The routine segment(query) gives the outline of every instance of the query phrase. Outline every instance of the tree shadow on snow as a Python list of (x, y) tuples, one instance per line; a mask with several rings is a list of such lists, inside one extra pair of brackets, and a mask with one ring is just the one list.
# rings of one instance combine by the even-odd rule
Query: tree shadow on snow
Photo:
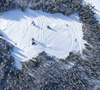
[(42, 28), (37, 25), (34, 26), (37, 27), (39, 29), (44, 30)]
[[(20, 63), (23, 58), (28, 58), (23, 54), (21, 53), (24, 52), (24, 51), (19, 48), (15, 45), (14, 44), (13, 51), (12, 50), (11, 54), (14, 58), (15, 59), (15, 63), (18, 63), (15, 65), (19, 64), (20, 67), (18, 67), (20, 70), (21, 66)], [(10, 46), (11, 45), (13, 41), (9, 38), (8, 38), (7, 34), (6, 34), (1, 30), (0, 29), (0, 34), (2, 34), (4, 39), (8, 42), (9, 42)], [(16, 67), (17, 67), (17, 66), (16, 65)]]
[(23, 12), (19, 9), (13, 10), (7, 11), (9, 12), (3, 12), (1, 16), (0, 14), (0, 18), (1, 18), (14, 21), (21, 21), (19, 20), (23, 19), (27, 17), (36, 18), (41, 16), (42, 15), (48, 18), (53, 19), (57, 19), (55, 20), (60, 19), (65, 20), (70, 22), (74, 21), (79, 22), (78, 16), (77, 13), (70, 15), (71, 16), (64, 15), (61, 13), (57, 13), (51, 14), (50, 12), (48, 13), (44, 12), (41, 10), (32, 10), (27, 8), (25, 12)]
[(13, 42), (10, 38), (9, 39), (7, 34), (6, 34), (1, 30), (0, 29), (0, 34), (2, 34), (4, 39), (11, 44), (10, 42)]
[(51, 28), (51, 27), (48, 29), (56, 32), (57, 32), (57, 31)]
[(8, 20), (15, 21), (20, 21), (21, 19), (25, 19), (27, 17), (37, 17), (37, 15), (31, 11), (29, 10), (30, 11), (26, 10), (27, 11), (23, 12), (19, 9), (14, 9), (16, 10), (12, 10), (5, 12), (4, 12), (0, 15), (0, 19), (1, 18)]

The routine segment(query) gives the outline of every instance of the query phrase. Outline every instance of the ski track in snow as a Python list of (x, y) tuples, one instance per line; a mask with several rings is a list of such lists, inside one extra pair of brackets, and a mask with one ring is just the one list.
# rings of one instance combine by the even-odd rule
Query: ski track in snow
[[(80, 21), (79, 20), (77, 13), (74, 14), (69, 17), (70, 16), (65, 16), (61, 14), (58, 13), (54, 14), (46, 13), (39, 10), (40, 11), (33, 11), (29, 9), (28, 9), (24, 12), (23, 12), (18, 9), (16, 10), (12, 10), (8, 12), (4, 12), (0, 17), (0, 33), (3, 34), (5, 39), (9, 42), (15, 46), (13, 51), (12, 54), (14, 56), (15, 60), (15, 66), (20, 69), (21, 69), (20, 61), (21, 62), (26, 61), (32, 58), (32, 57), (36, 57), (40, 52), (44, 51), (48, 54), (52, 56), (56, 56), (58, 58), (66, 58), (69, 54), (69, 52), (74, 51), (78, 52), (79, 51), (81, 52), (84, 47), (84, 42), (82, 38), (83, 36), (83, 34)], [(31, 44), (32, 37), (33, 38), (34, 38), (36, 42), (35, 46)], [(34, 21), (36, 25), (32, 25), (33, 20)], [(47, 26), (49, 25), (51, 29), (48, 29)], [(77, 39), (77, 42), (75, 42), (75, 39)], [(67, 23), (68, 25), (68, 26), (66, 25)]]

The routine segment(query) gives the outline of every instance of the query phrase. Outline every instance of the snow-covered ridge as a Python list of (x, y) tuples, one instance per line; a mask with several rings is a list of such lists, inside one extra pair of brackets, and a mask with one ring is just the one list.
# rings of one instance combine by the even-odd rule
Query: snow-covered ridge
[[(48, 54), (52, 56), (56, 56), (58, 58), (66, 58), (69, 54), (69, 52), (73, 51), (78, 52), (78, 51), (82, 52), (82, 50), (84, 47), (84, 42), (82, 38), (83, 37), (82, 26), (79, 20), (79, 18), (77, 14), (74, 14), (68, 17), (61, 14), (55, 14), (45, 13), (39, 10), (40, 11), (35, 11), (28, 9), (24, 12), (21, 11), (17, 9), (18, 10), (14, 10), (7, 12), (3, 13), (0, 17), (0, 33), (2, 33), (7, 41), (8, 41), (14, 45), (14, 50), (12, 53), (15, 59), (15, 65), (17, 68), (21, 68), (20, 62), (23, 61), (25, 61), (37, 56), (40, 52), (44, 51)], [(36, 43), (37, 44), (33, 45), (31, 44), (32, 38), (34, 38)], [(34, 21), (36, 25), (35, 26), (31, 23)], [(50, 29), (47, 28), (48, 25), (52, 28)]]

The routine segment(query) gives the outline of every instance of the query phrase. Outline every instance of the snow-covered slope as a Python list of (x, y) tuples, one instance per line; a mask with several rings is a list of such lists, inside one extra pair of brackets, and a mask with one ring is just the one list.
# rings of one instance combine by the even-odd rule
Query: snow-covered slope
[[(39, 52), (46, 51), (46, 53), (50, 55), (55, 56), (58, 58), (66, 58), (69, 54), (70, 51), (75, 51), (75, 52), (79, 51), (81, 52), (84, 47), (84, 42), (82, 38), (83, 36), (82, 30), (82, 26), (79, 20), (79, 18), (77, 14), (76, 14), (69, 16), (68, 17), (61, 14), (53, 14), (47, 13), (40, 11), (33, 11), (29, 9), (28, 9), (24, 12), (21, 11), (17, 9), (18, 10), (14, 10), (7, 12), (6, 12), (1, 15), (0, 16), (0, 34), (1, 32), (4, 36), (4, 38), (15, 46), (13, 51), (12, 54), (14, 56), (15, 60), (15, 66), (20, 69), (21, 68), (20, 61), (25, 61), (30, 59), (33, 57), (37, 56)], [(32, 38), (34, 38), (36, 43), (37, 44), (33, 45), (31, 43)], [(36, 25), (37, 26), (35, 26), (31, 23), (34, 21)], [(48, 25), (52, 28), (50, 29), (47, 28)]]
[(95, 6), (94, 11), (96, 12), (96, 16), (100, 22), (100, 0), (84, 0), (84, 4), (88, 4), (88, 3), (93, 5), (91, 6)]

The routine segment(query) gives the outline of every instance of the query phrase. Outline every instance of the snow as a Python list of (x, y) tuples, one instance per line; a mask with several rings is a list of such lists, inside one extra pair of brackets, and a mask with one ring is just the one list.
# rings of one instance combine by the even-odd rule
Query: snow
[(94, 10), (96, 14), (96, 16), (100, 22), (100, 3), (99, 5), (100, 1), (100, 0), (84, 0), (84, 4), (88, 4), (88, 3), (93, 5), (91, 6), (95, 6)]
[[(77, 52), (80, 51), (81, 53), (83, 48), (84, 50), (84, 42), (82, 38), (83, 37), (82, 26), (82, 25), (79, 20), (78, 14), (76, 13), (70, 16), (65, 16), (59, 13), (53, 14), (42, 12), (41, 10), (37, 11), (37, 10), (35, 11), (28, 9), (24, 12), (23, 12), (18, 9), (16, 10), (10, 10), (12, 11), (5, 12), (1, 15), (0, 16), (0, 33), (2, 33), (7, 41), (11, 43), (15, 46), (13, 51), (12, 54), (14, 56), (15, 60), (15, 66), (19, 69), (21, 69), (21, 65), (20, 62), (23, 62), (28, 60), (32, 58), (32, 57), (36, 57), (40, 52), (45, 51), (48, 55), (55, 56), (60, 59), (61, 58), (63, 59), (67, 57), (71, 51)], [(32, 45), (32, 38), (34, 38), (36, 43), (35, 45)], [(47, 28), (48, 24), (50, 27), (50, 29)], [(34, 21), (35, 25), (34, 27), (33, 23)]]

